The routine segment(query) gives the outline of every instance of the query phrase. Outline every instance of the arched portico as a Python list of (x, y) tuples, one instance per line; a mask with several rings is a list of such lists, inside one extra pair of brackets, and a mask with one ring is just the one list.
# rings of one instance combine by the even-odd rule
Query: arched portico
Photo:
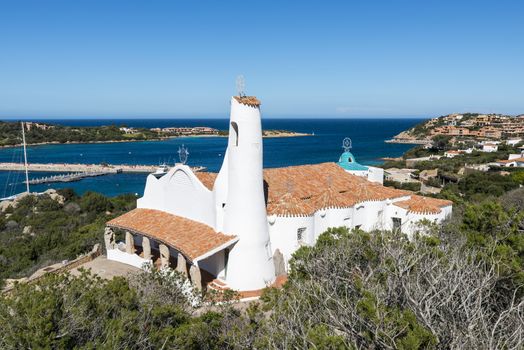
[[(190, 278), (197, 288), (202, 289), (202, 282), (215, 277), (212, 272), (204, 270), (198, 264), (211, 257), (222, 256), (218, 253), (238, 242), (238, 237), (215, 232), (210, 226), (157, 210), (147, 209), (136, 209), (108, 222), (105, 231), (105, 241), (109, 260), (115, 260), (135, 266), (142, 267), (144, 263), (153, 263), (157, 268), (167, 267), (171, 268)], [(118, 246), (115, 236), (116, 231), (124, 231), (125, 243)]]

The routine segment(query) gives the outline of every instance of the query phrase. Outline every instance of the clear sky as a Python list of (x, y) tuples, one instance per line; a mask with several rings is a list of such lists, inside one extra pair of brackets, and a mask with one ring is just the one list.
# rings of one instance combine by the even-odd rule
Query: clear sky
[(517, 114), (524, 112), (524, 1), (440, 0), (282, 1), (80, 0), (0, 0), (0, 117), (210, 117), (226, 115), (230, 96), (236, 93), (235, 80), (240, 73), (246, 77), (246, 93), (256, 95), (262, 100), (265, 116), (351, 117), (394, 116), (432, 116), (456, 112), (472, 111)]

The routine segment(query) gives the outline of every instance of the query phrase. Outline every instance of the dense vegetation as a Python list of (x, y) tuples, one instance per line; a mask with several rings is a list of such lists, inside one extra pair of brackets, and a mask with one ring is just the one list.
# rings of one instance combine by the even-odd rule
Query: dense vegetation
[(416, 192), (420, 191), (421, 187), (421, 184), (417, 182), (409, 182), (401, 183), (396, 181), (384, 180), (384, 186), (392, 187), (403, 190), (407, 190), (411, 191)]
[(322, 235), (314, 247), (303, 247), (295, 253), (288, 282), (283, 289), (268, 289), (260, 302), (241, 307), (234, 304), (191, 307), (189, 297), (179, 276), (153, 272), (107, 281), (85, 274), (78, 277), (50, 275), (34, 284), (20, 284), (11, 294), (0, 297), (0, 346), (5, 349), (34, 348), (198, 349), (293, 348), (327, 348), (434, 349), (493, 348), (522, 349), (524, 332), (524, 271), (524, 189), (516, 189), (499, 198), (459, 207), (453, 219), (441, 228), (429, 224), (421, 228), (421, 233), (410, 240), (396, 232), (363, 232), (358, 230), (332, 229)]
[[(131, 134), (127, 134), (119, 129), (121, 127), (115, 125), (91, 127), (75, 127), (58, 125), (54, 125), (45, 129), (32, 126), (30, 130), (26, 130), (26, 142), (29, 144), (48, 142), (56, 142), (60, 143), (73, 142), (92, 142), (115, 141), (143, 140), (158, 139), (159, 137), (157, 133), (145, 128), (141, 128), (137, 129), (137, 133)], [(12, 122), (0, 122), (0, 146), (22, 144), (21, 127), (20, 123)]]
[[(38, 127), (34, 125), (28, 130), (26, 130), (26, 140), (27, 144), (49, 143), (51, 142), (60, 143), (76, 143), (120, 141), (133, 141), (156, 140), (163, 138), (182, 135), (174, 133), (159, 133), (146, 128), (133, 128), (135, 133), (128, 133), (119, 129), (125, 125), (114, 125), (90, 127), (76, 127), (59, 125), (39, 124), (47, 127)], [(0, 121), (0, 146), (7, 146), (18, 145), (22, 143), (21, 124), (16, 122), (8, 122)], [(295, 132), (282, 130), (263, 130), (263, 136), (273, 136), (281, 134), (292, 134)], [(219, 136), (227, 136), (229, 131), (221, 129), (218, 133)]]
[(0, 214), (0, 286), (4, 278), (18, 278), (30, 274), (39, 268), (66, 259), (74, 259), (77, 255), (89, 251), (95, 243), (102, 243), (101, 233), (106, 222), (110, 217), (132, 209), (136, 199), (134, 195), (125, 195), (112, 198), (107, 198), (99, 193), (89, 192), (80, 197), (76, 196), (72, 190), (62, 190), (57, 193), (63, 198), (63, 202), (53, 199), (49, 195), (35, 196), (26, 196), (17, 201)]
[[(506, 176), (493, 172), (474, 172), (462, 175), (458, 183), (447, 184), (438, 196), (454, 200), (454, 216), (441, 226), (425, 222), (411, 239), (398, 232), (331, 229), (321, 235), (314, 247), (301, 247), (290, 261), (289, 280), (282, 289), (268, 289), (260, 301), (247, 304), (208, 305), (194, 302), (200, 298), (180, 275), (154, 271), (106, 281), (85, 273), (80, 276), (50, 275), (33, 284), (18, 284), (11, 293), (0, 297), (0, 349), (36, 348), (77, 349), (109, 348), (114, 349), (241, 349), (249, 348), (298, 349), (522, 349), (524, 345), (524, 192), (522, 171), (516, 171)], [(37, 267), (56, 260), (72, 258), (102, 240), (103, 224), (109, 218), (133, 207), (134, 196), (123, 196), (110, 199), (95, 193), (88, 193), (81, 197), (68, 190), (59, 193), (65, 198), (63, 204), (46, 196), (22, 198), (17, 205), (0, 215), (0, 278), (12, 278), (29, 274)], [(459, 170), (455, 158), (443, 160), (442, 167), (451, 173)], [(472, 153), (468, 161), (485, 155)]]

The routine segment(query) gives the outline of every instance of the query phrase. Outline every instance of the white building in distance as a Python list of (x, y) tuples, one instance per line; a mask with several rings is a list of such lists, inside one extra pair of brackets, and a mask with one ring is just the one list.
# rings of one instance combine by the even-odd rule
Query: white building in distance
[[(220, 173), (193, 172), (186, 164), (178, 164), (168, 171), (148, 175), (144, 196), (137, 201), (137, 208), (107, 223), (105, 238), (108, 258), (139, 267), (148, 261), (158, 266), (170, 266), (189, 277), (198, 288), (239, 290), (244, 297), (259, 295), (261, 289), (273, 283), (286, 272), (289, 258), (301, 245), (313, 245), (321, 233), (332, 227), (359, 228), (366, 231), (376, 229), (399, 230), (407, 234), (413, 233), (422, 219), (439, 223), (451, 214), (452, 202), (419, 196), (409, 192), (382, 186), (367, 169), (344, 169), (348, 155), (344, 153), (338, 163), (327, 163), (279, 168), (263, 169), (262, 159), (263, 151), (260, 104), (256, 97), (236, 96), (231, 99), (231, 108), (228, 145)], [(117, 238), (123, 232), (126, 243), (117, 244)]]

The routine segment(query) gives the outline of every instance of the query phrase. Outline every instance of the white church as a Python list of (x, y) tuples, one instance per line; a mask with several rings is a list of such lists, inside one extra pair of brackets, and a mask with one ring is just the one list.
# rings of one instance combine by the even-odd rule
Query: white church
[(256, 97), (239, 95), (231, 98), (231, 107), (228, 144), (223, 163), (219, 173), (195, 172), (186, 164), (178, 164), (166, 171), (148, 175), (143, 198), (138, 199), (137, 208), (106, 223), (105, 239), (108, 259), (140, 267), (146, 262), (161, 267), (169, 266), (188, 276), (197, 288), (230, 289), (238, 291), (245, 297), (253, 296), (285, 274), (292, 254), (303, 245), (313, 245), (321, 233), (332, 227), (359, 228), (366, 231), (375, 229), (398, 230), (410, 235), (417, 229), (420, 220), (425, 219), (438, 223), (451, 214), (453, 202), (419, 196), (409, 192), (382, 186), (382, 169), (363, 166), (357, 163), (347, 148), (338, 162), (278, 168), (263, 169), (263, 148), (261, 124), (260, 103)]

